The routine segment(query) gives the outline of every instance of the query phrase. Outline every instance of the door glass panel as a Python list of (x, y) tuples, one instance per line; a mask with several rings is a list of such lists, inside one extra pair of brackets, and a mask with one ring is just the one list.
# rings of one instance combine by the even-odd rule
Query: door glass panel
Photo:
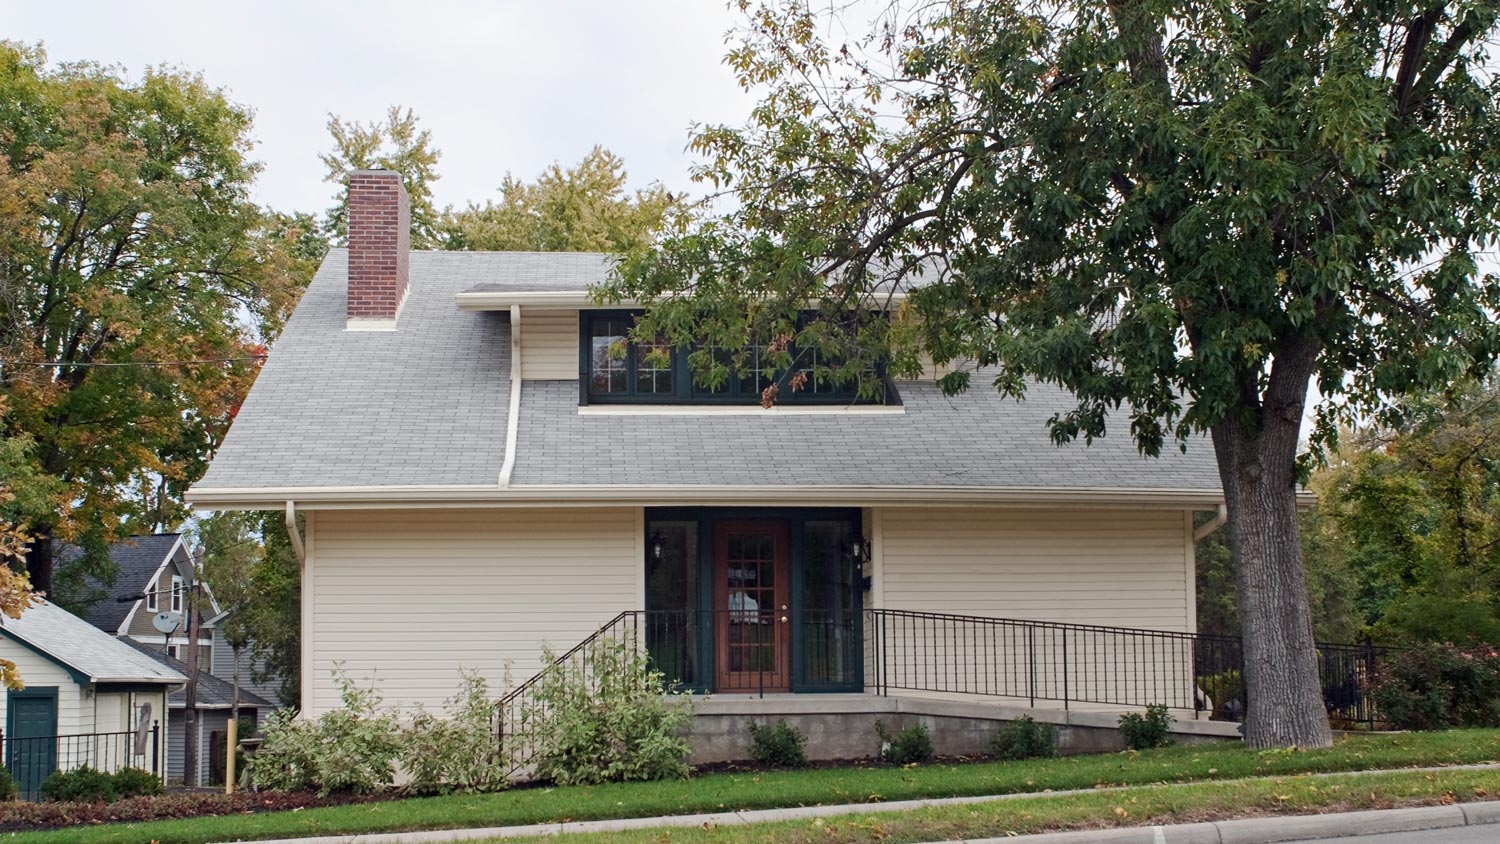
[(728, 672), (775, 673), (778, 667), (776, 585), (776, 552), (774, 535), (761, 532), (735, 531), (726, 536), (727, 557), (724, 562), (727, 584), (726, 654)]
[(802, 546), (803, 554), (803, 604), (801, 614), (801, 647), (804, 657), (804, 681), (811, 686), (849, 684), (857, 681), (856, 666), (859, 657), (854, 625), (861, 585), (852, 554), (852, 541), (857, 535), (855, 525), (848, 521), (809, 521), (804, 523)]
[(699, 562), (698, 523), (694, 521), (651, 521), (646, 530), (646, 639), (647, 651), (655, 667), (666, 675), (666, 680), (691, 687), (701, 686), (706, 678), (701, 674), (698, 647), (703, 620), (699, 612)]

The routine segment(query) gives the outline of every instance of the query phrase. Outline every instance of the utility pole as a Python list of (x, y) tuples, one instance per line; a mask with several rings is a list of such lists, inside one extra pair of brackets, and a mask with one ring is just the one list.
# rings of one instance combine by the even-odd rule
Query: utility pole
[(199, 588), (195, 569), (189, 569), (184, 607), (187, 616), (186, 627), (188, 639), (186, 662), (188, 678), (185, 694), (184, 719), (184, 786), (193, 787), (197, 785), (198, 760), (198, 715), (196, 707), (197, 698), (199, 617), (197, 596)]

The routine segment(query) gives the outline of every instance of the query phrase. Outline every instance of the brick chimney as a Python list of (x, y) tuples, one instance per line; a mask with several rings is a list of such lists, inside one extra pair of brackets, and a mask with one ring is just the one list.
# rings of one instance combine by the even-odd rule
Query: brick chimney
[(410, 210), (409, 199), (399, 174), (392, 171), (375, 169), (353, 171), (348, 178), (348, 282), (347, 329), (352, 330), (395, 330), (397, 317), (408, 291), (408, 273), (410, 249)]

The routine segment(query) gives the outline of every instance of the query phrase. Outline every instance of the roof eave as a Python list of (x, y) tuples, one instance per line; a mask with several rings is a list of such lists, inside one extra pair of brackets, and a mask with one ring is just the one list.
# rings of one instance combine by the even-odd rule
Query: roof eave
[[(515, 305), (533, 308), (568, 309), (599, 308), (643, 308), (648, 304), (635, 299), (600, 304), (587, 290), (563, 291), (471, 291), (455, 293), (455, 301), (461, 311), (504, 311)], [(876, 295), (881, 307), (906, 301), (907, 297), (905, 291)]]
[[(992, 505), (1047, 507), (1088, 507), (1111, 506), (1165, 509), (1212, 509), (1225, 500), (1218, 489), (1153, 489), (1097, 487), (1023, 487), (711, 485), (517, 485), (503, 488), (497, 485), (436, 485), (251, 488), (192, 487), (185, 498), (199, 510), (264, 509), (281, 507), (291, 500), (301, 509), (387, 509), (421, 507), (591, 506), (608, 503), (652, 506), (731, 505), (772, 504), (782, 506), (838, 504), (844, 506), (907, 505), (915, 506)], [(1299, 494), (1299, 507), (1310, 506), (1315, 499), (1306, 492)]]

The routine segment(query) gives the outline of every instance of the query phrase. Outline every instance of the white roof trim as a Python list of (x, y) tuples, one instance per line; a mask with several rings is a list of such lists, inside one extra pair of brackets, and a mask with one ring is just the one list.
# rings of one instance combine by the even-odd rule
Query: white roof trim
[[(601, 308), (605, 309), (644, 308), (650, 304), (634, 300), (624, 300), (601, 305), (587, 289), (566, 291), (466, 291), (455, 294), (455, 299), (458, 309), (466, 311), (506, 311), (513, 305), (537, 308), (572, 309)], [(908, 295), (905, 291), (879, 295), (874, 297), (885, 306), (905, 301)]]
[[(1221, 491), (1210, 489), (1142, 489), (1095, 487), (803, 486), (779, 485), (515, 485), (506, 488), (496, 485), (416, 485), (282, 488), (191, 488), (185, 498), (199, 510), (265, 509), (291, 498), (303, 509), (329, 509), (503, 506), (595, 506), (605, 503), (646, 506), (737, 504), (874, 506), (881, 505), (983, 505), (1100, 507), (1105, 506), (1211, 510), (1224, 501)], [(1299, 493), (1299, 502), (1305, 506), (1315, 500), (1310, 493)]]

